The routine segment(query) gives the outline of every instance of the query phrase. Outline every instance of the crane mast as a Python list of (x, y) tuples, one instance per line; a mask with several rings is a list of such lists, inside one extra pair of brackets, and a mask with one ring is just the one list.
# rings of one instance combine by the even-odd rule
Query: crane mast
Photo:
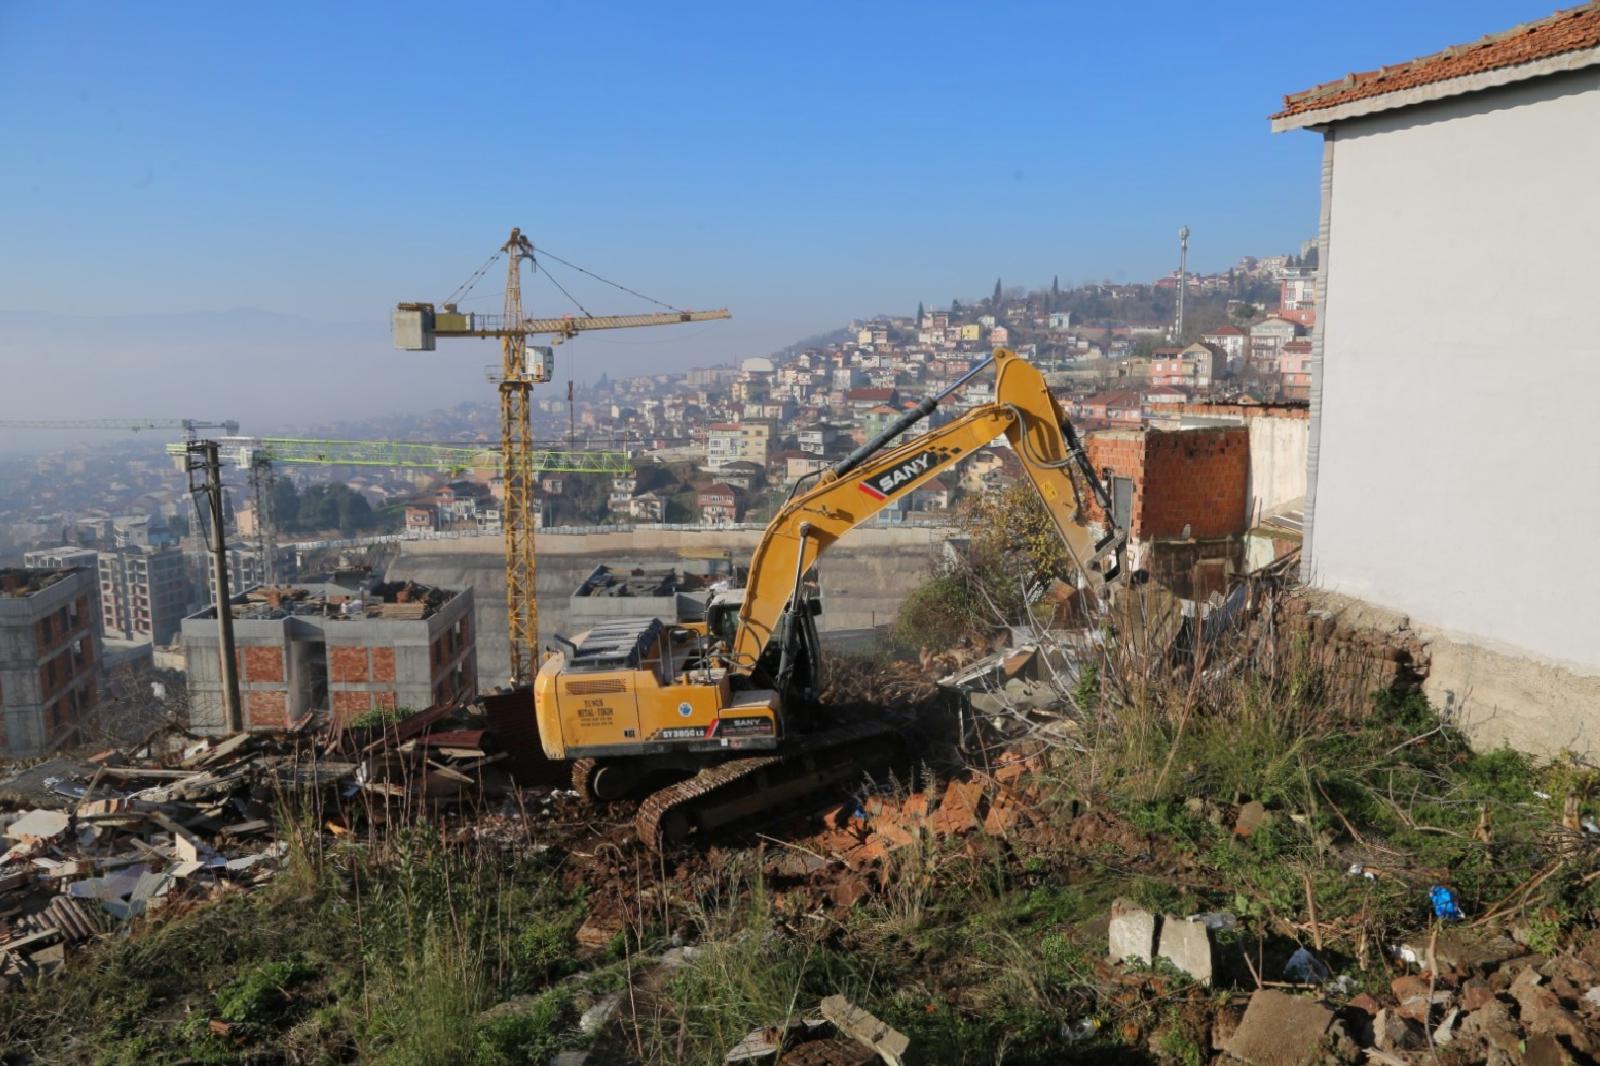
[[(537, 563), (533, 533), (531, 385), (527, 362), (527, 333), (514, 329), (502, 336), (502, 375), (499, 385), (505, 503), (504, 534), (510, 668), (512, 684), (520, 683), (537, 649)], [(508, 323), (522, 323), (521, 266), (523, 258), (533, 259), (533, 245), (515, 227), (502, 250), (507, 255), (508, 271), (503, 310)]]
[[(728, 310), (694, 311), (671, 308), (664, 312), (609, 316), (593, 315), (580, 306), (581, 316), (524, 318), (520, 269), (524, 260), (538, 268), (535, 246), (518, 227), (499, 250), (508, 259), (502, 316), (462, 313), (454, 302), (445, 302), (439, 311), (430, 303), (400, 303), (393, 316), (395, 346), (407, 350), (434, 350), (437, 336), (500, 339), (503, 360), (498, 378), (501, 424), (501, 458), (505, 497), (505, 566), (511, 684), (519, 685), (529, 681), (537, 663), (538, 625), (533, 485), (536, 465), (531, 415), (531, 388), (553, 376), (553, 351), (549, 348), (529, 349), (529, 336), (552, 335), (558, 343), (587, 331), (677, 324), (730, 318)], [(566, 264), (614, 287), (623, 288), (573, 264)], [(460, 291), (467, 291), (490, 264), (486, 264)]]

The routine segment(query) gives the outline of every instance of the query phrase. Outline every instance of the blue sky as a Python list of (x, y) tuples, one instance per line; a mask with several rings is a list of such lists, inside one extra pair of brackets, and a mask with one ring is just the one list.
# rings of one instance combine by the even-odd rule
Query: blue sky
[[(0, 103), (8, 123), (0, 192), (0, 307), (80, 315), (200, 312), (252, 307), (328, 321), (380, 323), (397, 299), (441, 299), (480, 264), (516, 223), (557, 254), (680, 306), (730, 306), (734, 323), (584, 339), (583, 368), (682, 365), (764, 351), (855, 316), (984, 294), (998, 274), (1011, 284), (1150, 278), (1173, 266), (1176, 228), (1192, 227), (1192, 263), (1202, 270), (1293, 248), (1315, 228), (1318, 143), (1313, 134), (1269, 135), (1266, 118), (1285, 92), (1499, 30), (1554, 9), (1524, 0), (1329, 4), (777, 3), (196, 4), (39, 4), (0, 0)], [(637, 309), (635, 299), (582, 284), (569, 273), (556, 275), (593, 311)], [(533, 310), (570, 311), (561, 294), (538, 278), (525, 283)], [(492, 308), (503, 285), (498, 274), (479, 286), (477, 308)], [(473, 395), (482, 354), (458, 392)]]

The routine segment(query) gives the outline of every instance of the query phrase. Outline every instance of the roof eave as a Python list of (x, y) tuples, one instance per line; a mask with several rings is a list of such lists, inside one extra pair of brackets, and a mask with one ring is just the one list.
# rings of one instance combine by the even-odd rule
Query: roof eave
[(1600, 64), (1600, 47), (1568, 52), (1523, 64), (1484, 71), (1404, 89), (1400, 89), (1331, 106), (1271, 117), (1271, 131), (1275, 133), (1306, 128), (1313, 128), (1389, 110), (1395, 110), (1556, 74), (1583, 69)]

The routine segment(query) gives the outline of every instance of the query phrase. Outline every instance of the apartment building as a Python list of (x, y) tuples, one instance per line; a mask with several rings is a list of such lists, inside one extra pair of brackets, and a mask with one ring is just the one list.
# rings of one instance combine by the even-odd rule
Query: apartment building
[(131, 543), (126, 546), (98, 553), (98, 572), (102, 623), (107, 636), (130, 641), (147, 640), (158, 645), (168, 644), (179, 631), (188, 602), (189, 586), (183, 552), (176, 547)]
[(23, 757), (49, 752), (73, 739), (83, 716), (95, 706), (98, 698), (98, 670), (101, 648), (94, 622), (95, 570), (85, 567), (64, 568), (11, 568), (0, 570), (0, 756)]

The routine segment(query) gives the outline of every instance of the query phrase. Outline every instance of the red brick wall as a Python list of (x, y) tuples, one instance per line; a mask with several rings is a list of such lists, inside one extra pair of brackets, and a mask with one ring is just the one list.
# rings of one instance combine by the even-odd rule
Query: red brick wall
[(279, 647), (246, 646), (241, 649), (243, 668), (243, 679), (249, 683), (270, 682), (282, 683), (285, 679), (285, 666), (283, 649)]
[(254, 690), (244, 693), (247, 728), (282, 728), (287, 726), (287, 692)]
[(372, 708), (372, 694), (364, 691), (336, 691), (331, 693), (332, 709), (338, 719), (347, 721), (351, 717), (366, 712)]
[(369, 677), (368, 653), (366, 647), (351, 647), (329, 646), (328, 651), (330, 681), (334, 683), (363, 683), (368, 681)]
[(1142, 520), (1143, 536), (1150, 538), (1181, 538), (1187, 526), (1190, 538), (1207, 539), (1243, 534), (1246, 528), (1249, 472), (1249, 430), (1241, 425), (1172, 432), (1149, 432), (1145, 444), (1145, 481)]
[[(1130, 478), (1134, 481), (1133, 517), (1130, 535), (1136, 538), (1142, 537), (1141, 522), (1145, 472), (1145, 443), (1143, 434), (1124, 431), (1108, 431), (1089, 434), (1085, 439), (1085, 448), (1097, 475), (1102, 475), (1108, 469), (1117, 476)], [(1105, 522), (1104, 512), (1091, 493), (1088, 509), (1092, 521)]]
[(393, 683), (395, 679), (395, 651), (393, 647), (376, 647), (371, 650), (371, 659), (372, 681), (380, 683)]
[[(1130, 535), (1137, 540), (1181, 538), (1187, 525), (1191, 538), (1208, 539), (1244, 533), (1246, 524), (1249, 474), (1249, 431), (1244, 425), (1164, 432), (1152, 430), (1140, 434), (1117, 431), (1088, 434), (1084, 444), (1095, 470), (1133, 479), (1134, 491)], [(1105, 517), (1099, 506), (1091, 501), (1090, 514), (1097, 522)]]

